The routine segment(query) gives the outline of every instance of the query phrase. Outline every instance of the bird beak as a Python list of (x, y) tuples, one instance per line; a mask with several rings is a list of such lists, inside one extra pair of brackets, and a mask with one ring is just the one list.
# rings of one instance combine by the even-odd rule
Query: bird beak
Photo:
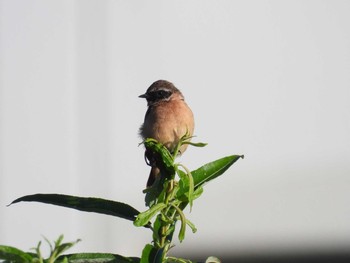
[(145, 94), (143, 94), (137, 97), (142, 98), (146, 98), (146, 100), (148, 96), (145, 92)]

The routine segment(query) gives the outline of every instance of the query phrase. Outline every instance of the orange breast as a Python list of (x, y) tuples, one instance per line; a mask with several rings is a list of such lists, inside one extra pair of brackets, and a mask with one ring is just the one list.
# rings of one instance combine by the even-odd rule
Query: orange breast
[[(145, 138), (153, 138), (165, 145), (171, 152), (178, 143), (179, 139), (187, 133), (192, 136), (194, 128), (194, 121), (193, 114), (191, 110), (183, 100), (172, 100), (170, 101), (160, 103), (149, 109), (149, 111), (145, 118), (145, 120), (142, 131), (142, 136)], [(185, 151), (188, 145), (183, 145), (180, 150), (181, 154)]]

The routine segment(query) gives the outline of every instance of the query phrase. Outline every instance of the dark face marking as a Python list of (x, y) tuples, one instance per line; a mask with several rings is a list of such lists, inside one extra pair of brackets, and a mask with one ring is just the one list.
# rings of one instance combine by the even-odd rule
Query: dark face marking
[(166, 100), (168, 100), (171, 95), (172, 95), (172, 91), (171, 91), (167, 89), (156, 89), (158, 90), (154, 90), (147, 93), (147, 97), (146, 98), (148, 102), (156, 102)]
[(139, 96), (140, 98), (144, 98), (148, 101), (148, 106), (151, 106), (156, 104), (159, 102), (169, 101), (172, 96), (176, 93), (178, 93), (180, 97), (184, 98), (183, 97), (181, 93), (172, 83), (165, 80), (159, 80), (155, 82), (147, 89), (146, 93)]

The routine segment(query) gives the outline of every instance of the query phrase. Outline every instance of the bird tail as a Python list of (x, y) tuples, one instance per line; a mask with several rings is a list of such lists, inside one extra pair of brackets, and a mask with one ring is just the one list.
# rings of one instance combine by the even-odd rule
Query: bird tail
[(147, 188), (151, 187), (153, 185), (160, 173), (160, 171), (158, 167), (154, 166), (151, 169), (149, 177), (147, 183)]

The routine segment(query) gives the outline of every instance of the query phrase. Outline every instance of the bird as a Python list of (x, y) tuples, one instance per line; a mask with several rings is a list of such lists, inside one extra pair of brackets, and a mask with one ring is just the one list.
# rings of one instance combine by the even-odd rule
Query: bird
[[(139, 129), (140, 136), (144, 139), (151, 138), (156, 140), (167, 148), (171, 154), (173, 153), (180, 139), (185, 135), (192, 137), (194, 130), (194, 117), (192, 111), (185, 101), (184, 97), (180, 90), (172, 83), (166, 80), (157, 80), (151, 84), (145, 93), (139, 96), (139, 98), (143, 98), (147, 100), (147, 105), (148, 107), (144, 118), (144, 122)], [(147, 188), (152, 186), (160, 172), (159, 166), (158, 168), (152, 152), (146, 149), (145, 153), (145, 157), (151, 167), (151, 171), (146, 186)], [(179, 150), (179, 154), (183, 154), (188, 146), (187, 144), (183, 144)]]

